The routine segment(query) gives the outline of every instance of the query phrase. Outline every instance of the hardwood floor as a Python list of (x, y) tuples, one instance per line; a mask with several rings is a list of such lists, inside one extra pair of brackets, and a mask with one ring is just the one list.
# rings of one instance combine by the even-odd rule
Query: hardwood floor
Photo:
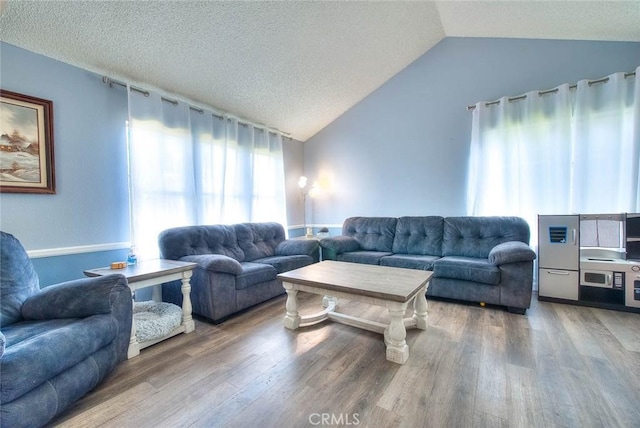
[[(429, 300), (429, 329), (407, 331), (410, 357), (403, 366), (386, 361), (383, 336), (330, 322), (292, 332), (283, 327), (284, 295), (217, 326), (197, 321), (195, 333), (178, 336), (143, 350), (140, 356), (122, 363), (106, 381), (57, 419), (51, 426), (70, 427), (303, 427), (326, 426), (403, 427), (640, 427), (640, 315), (636, 314), (534, 301), (526, 316), (511, 314), (503, 309)], [(340, 301), (341, 311), (384, 322), (388, 316), (382, 308)], [(301, 313), (315, 312), (320, 306), (320, 296), (300, 293)]]

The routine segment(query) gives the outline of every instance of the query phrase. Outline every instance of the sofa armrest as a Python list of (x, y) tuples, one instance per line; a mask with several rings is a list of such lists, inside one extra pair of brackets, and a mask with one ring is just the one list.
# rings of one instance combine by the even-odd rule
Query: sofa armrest
[(126, 278), (120, 274), (78, 279), (46, 287), (30, 297), (22, 304), (21, 313), (25, 320), (41, 320), (65, 318), (82, 318), (99, 314), (109, 314), (120, 311), (115, 305), (121, 305), (123, 301), (131, 307), (131, 290), (128, 286)]
[(319, 245), (318, 241), (314, 239), (290, 239), (281, 242), (276, 246), (275, 251), (275, 255), (280, 256), (303, 255), (313, 256), (317, 252)]
[(325, 249), (335, 252), (336, 254), (340, 254), (345, 252), (358, 251), (360, 247), (359, 243), (353, 237), (347, 236), (337, 236), (335, 237), (331, 237), (325, 238), (320, 241), (320, 245)]
[(225, 273), (236, 275), (242, 274), (242, 265), (235, 259), (226, 255), (216, 254), (205, 254), (199, 255), (186, 256), (179, 259), (182, 261), (198, 263), (198, 266), (205, 270), (209, 271)]
[(492, 248), (488, 256), (489, 262), (497, 266), (510, 263), (522, 262), (535, 260), (536, 256), (535, 252), (525, 243), (518, 241), (508, 241), (500, 244)]

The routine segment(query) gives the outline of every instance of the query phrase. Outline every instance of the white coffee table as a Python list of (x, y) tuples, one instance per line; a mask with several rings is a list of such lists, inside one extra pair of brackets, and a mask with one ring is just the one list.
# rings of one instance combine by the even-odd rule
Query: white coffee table
[[(425, 295), (432, 272), (382, 266), (332, 261), (325, 261), (277, 275), (287, 293), (285, 327), (293, 330), (318, 323), (328, 319), (374, 332), (384, 334), (387, 360), (404, 365), (409, 356), (409, 349), (406, 343), (406, 328), (415, 328), (426, 330), (428, 323), (427, 301)], [(337, 298), (342, 298), (388, 308), (391, 323), (386, 324), (351, 316), (337, 312)], [(298, 291), (324, 295), (323, 301), (324, 311), (304, 317), (299, 315), (297, 295)], [(404, 313), (412, 300), (414, 307), (413, 317), (404, 319)]]

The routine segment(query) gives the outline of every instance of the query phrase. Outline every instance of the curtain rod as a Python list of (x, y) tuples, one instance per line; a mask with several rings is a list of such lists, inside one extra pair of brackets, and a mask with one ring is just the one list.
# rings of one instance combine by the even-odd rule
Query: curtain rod
[[(591, 86), (595, 84), (606, 83), (610, 80), (609, 76), (604, 78), (588, 81), (588, 85)], [(516, 97), (506, 98), (509, 102), (527, 99), (527, 95), (521, 95)], [(538, 95), (543, 95), (558, 92), (558, 88), (548, 90), (538, 91)], [(500, 100), (496, 100), (494, 101), (486, 102), (484, 106), (488, 106), (500, 104)], [(635, 72), (631, 72), (627, 73), (624, 73), (624, 78), (626, 78), (637, 75)], [(476, 109), (476, 105), (469, 105), (465, 108), (469, 111)], [(578, 84), (573, 84), (569, 86), (569, 89), (576, 89)]]
[[(267, 130), (271, 133), (276, 134), (280, 134), (284, 137), (293, 140), (290, 133), (282, 131), (276, 128), (269, 127), (263, 124), (259, 124), (239, 118), (236, 118), (239, 124), (245, 127), (252, 126), (258, 129)], [(102, 79), (103, 83), (111, 87), (115, 85), (125, 87), (129, 86), (130, 90), (137, 92), (147, 97), (150, 95), (149, 91), (132, 86), (131, 86), (126, 83), (103, 76)], [(229, 122), (233, 119), (226, 114), (217, 114), (212, 111), (212, 116), (222, 120), (226, 118)], [(176, 107), (180, 102), (177, 100), (161, 96), (161, 100), (172, 104)], [(189, 105), (190, 109), (202, 114), (204, 113), (204, 109)], [(189, 104), (188, 100), (184, 102)]]
[[(259, 131), (263, 133), (266, 129), (269, 133), (276, 134), (271, 128), (261, 125), (243, 122), (241, 119), (236, 119), (238, 124), (244, 127), (253, 126)], [(234, 119), (225, 116), (212, 113), (212, 117), (222, 120), (232, 121)], [(201, 114), (204, 114), (204, 109), (192, 106), (189, 106), (189, 109)], [(293, 139), (281, 131), (277, 130), (284, 138)], [(162, 99), (166, 101), (171, 101), (166, 99)]]

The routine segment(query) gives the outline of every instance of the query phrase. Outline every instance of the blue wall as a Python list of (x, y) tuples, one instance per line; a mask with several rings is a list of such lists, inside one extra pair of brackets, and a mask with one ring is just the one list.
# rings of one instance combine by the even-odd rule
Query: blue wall
[[(4, 43), (0, 43), (0, 88), (53, 101), (56, 195), (12, 194), (0, 192), (0, 229), (15, 235), (28, 251), (43, 250), (60, 255), (32, 258), (42, 286), (66, 280), (83, 277), (82, 270), (109, 265), (113, 261), (125, 260), (128, 251), (125, 247), (130, 240), (125, 123), (128, 116), (126, 88), (116, 85), (111, 88), (103, 83), (101, 75)], [(301, 142), (285, 139), (283, 144), (287, 191), (287, 215), (291, 225), (302, 224), (302, 206), (299, 199), (298, 178), (302, 173), (303, 154)], [(77, 254), (76, 247), (83, 247)]]
[(103, 84), (99, 75), (2, 43), (0, 47), (0, 86), (4, 89), (53, 101), (56, 195), (20, 194), (0, 193), (0, 210), (2, 230), (15, 234), (27, 250), (34, 250), (129, 241), (125, 125), (127, 118), (127, 103), (126, 90), (121, 87), (110, 88)]
[(505, 95), (516, 96), (531, 90), (552, 88), (566, 82), (573, 83), (582, 79), (594, 79), (619, 71), (633, 71), (640, 63), (640, 43), (471, 38), (446, 38), (440, 43), (305, 143), (305, 172), (310, 178), (319, 179), (324, 189), (323, 195), (314, 199), (311, 222), (317, 225), (338, 225), (347, 217), (357, 215), (399, 216), (406, 215), (466, 215), (466, 178), (472, 116), (465, 106), (482, 101), (493, 100)]
[[(2, 230), (14, 234), (28, 250), (54, 250), (80, 246), (105, 245), (129, 241), (129, 233), (125, 125), (128, 115), (126, 90), (121, 87), (110, 88), (101, 82), (103, 76), (0, 42), (0, 85), (3, 89), (53, 101), (53, 115), (56, 195), (0, 193), (0, 225)], [(99, 251), (91, 255), (60, 256), (33, 260), (43, 285), (48, 285), (58, 280), (82, 277), (82, 270), (107, 264), (123, 251)]]

